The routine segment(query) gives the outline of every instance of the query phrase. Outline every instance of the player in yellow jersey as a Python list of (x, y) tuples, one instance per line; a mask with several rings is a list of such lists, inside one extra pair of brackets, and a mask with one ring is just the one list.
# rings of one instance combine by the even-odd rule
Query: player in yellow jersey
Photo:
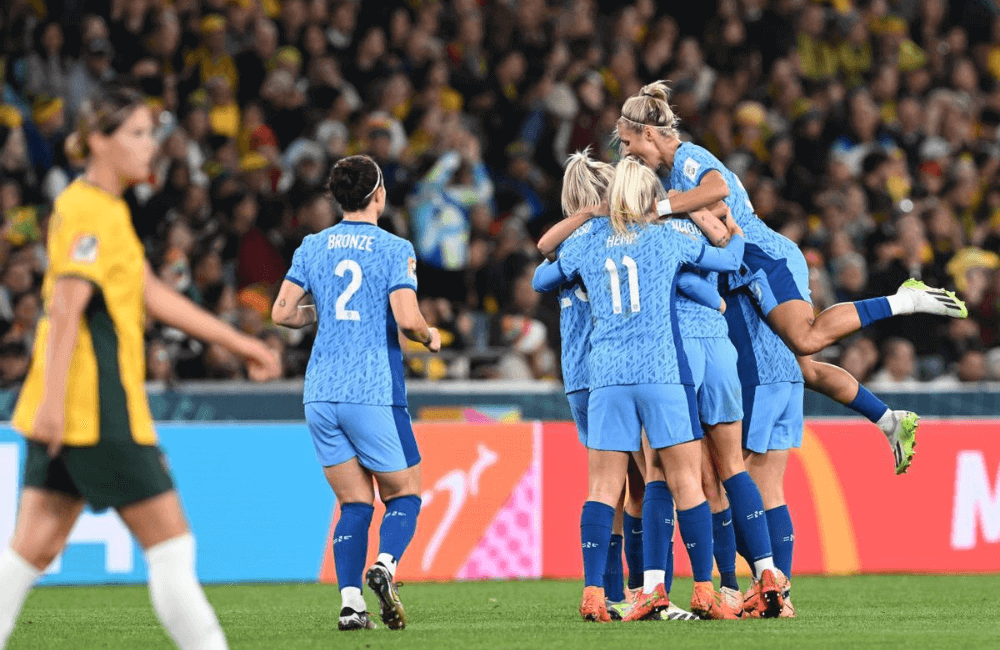
[(80, 129), (70, 138), (67, 149), (87, 160), (86, 172), (57, 198), (47, 244), (49, 263), (43, 286), (45, 316), (39, 324), (32, 365), (13, 415), (13, 426), (29, 439), (17, 528), (9, 548), (0, 553), (0, 648), (6, 644), (27, 593), (44, 570), (63, 549), (76, 520), (87, 503), (98, 510), (114, 507), (144, 550), (149, 570), (149, 586), (153, 608), (179, 649), (217, 650), (227, 648), (226, 638), (196, 578), (194, 541), (158, 446), (143, 385), (145, 376), (143, 335), (146, 313), (195, 337), (221, 345), (247, 359), (251, 379), (268, 380), (278, 376), (278, 359), (260, 342), (237, 332), (165, 285), (151, 270), (131, 223), (129, 208), (120, 196), (129, 184), (147, 178), (157, 148), (151, 111), (137, 90), (122, 86), (107, 88), (81, 109)]

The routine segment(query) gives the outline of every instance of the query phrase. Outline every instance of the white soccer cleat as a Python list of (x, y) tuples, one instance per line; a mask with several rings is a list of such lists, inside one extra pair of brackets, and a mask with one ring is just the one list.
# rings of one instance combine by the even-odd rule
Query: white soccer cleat
[(950, 291), (929, 287), (924, 283), (915, 279), (909, 279), (903, 283), (897, 291), (897, 295), (907, 295), (912, 302), (915, 313), (926, 313), (945, 316), (958, 319), (968, 318), (968, 310), (964, 302), (957, 297), (955, 293)]
[(660, 620), (667, 621), (691, 621), (702, 620), (697, 615), (681, 608), (672, 603), (668, 607), (660, 612), (659, 615)]

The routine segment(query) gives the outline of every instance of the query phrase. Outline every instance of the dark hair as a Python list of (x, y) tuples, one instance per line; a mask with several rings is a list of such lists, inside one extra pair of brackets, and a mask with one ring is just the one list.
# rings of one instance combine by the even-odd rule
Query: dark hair
[(115, 131), (129, 118), (136, 108), (144, 104), (145, 98), (139, 89), (127, 83), (105, 84), (87, 101), (80, 106), (77, 128), (66, 140), (66, 154), (72, 159), (84, 160), (91, 155), (87, 141), (90, 135), (98, 132), (109, 136)]
[(334, 198), (345, 212), (355, 212), (363, 210), (370, 204), (378, 187), (384, 185), (380, 169), (375, 161), (366, 155), (354, 155), (339, 160), (332, 169), (328, 186), (330, 191)]

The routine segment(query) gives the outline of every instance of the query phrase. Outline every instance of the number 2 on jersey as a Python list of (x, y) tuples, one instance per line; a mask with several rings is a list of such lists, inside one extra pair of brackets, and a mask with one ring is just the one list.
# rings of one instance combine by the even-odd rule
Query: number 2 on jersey
[[(629, 256), (623, 256), (622, 265), (626, 268), (630, 301), (630, 311), (637, 314), (640, 310), (640, 298), (639, 293), (638, 270), (635, 260)], [(623, 313), (620, 281), (617, 265), (611, 258), (606, 258), (605, 269), (609, 272), (613, 313), (618, 314)]]
[(335, 267), (335, 274), (339, 277), (343, 277), (348, 270), (351, 274), (351, 279), (347, 287), (335, 302), (335, 319), (340, 320), (360, 321), (359, 311), (346, 309), (347, 303), (360, 288), (363, 280), (363, 275), (361, 267), (354, 260), (344, 259)]

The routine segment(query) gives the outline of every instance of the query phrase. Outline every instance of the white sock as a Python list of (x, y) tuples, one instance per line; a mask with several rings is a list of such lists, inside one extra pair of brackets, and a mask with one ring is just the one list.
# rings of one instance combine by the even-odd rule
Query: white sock
[(915, 312), (915, 305), (912, 297), (909, 291), (902, 291), (892, 295), (886, 296), (891, 311), (893, 315), (907, 314), (911, 314)]
[(376, 562), (381, 564), (387, 568), (393, 580), (397, 566), (397, 563), (394, 557), (386, 553), (379, 553)]
[(644, 579), (643, 594), (649, 594), (653, 592), (659, 584), (663, 584), (665, 581), (665, 570), (644, 570)]
[(341, 589), (342, 603), (342, 607), (347, 607), (357, 612), (362, 612), (366, 611), (366, 604), (362, 595), (361, 589), (357, 587), (346, 587)]
[(877, 422), (877, 426), (881, 429), (886, 436), (889, 436), (896, 427), (897, 421), (895, 416), (891, 409), (887, 409)]
[(768, 557), (760, 560), (756, 560), (754, 563), (754, 574), (759, 577), (764, 570), (772, 570), (776, 568), (773, 561), (773, 557)]
[(228, 650), (227, 641), (214, 612), (198, 582), (195, 571), (195, 542), (190, 532), (150, 548), (145, 552), (149, 570), (149, 591), (154, 610), (170, 636), (181, 650)]
[(7, 547), (0, 556), (0, 648), (5, 647), (8, 639), (15, 627), (16, 622), (26, 597), (39, 577), (41, 572), (28, 562), (12, 549)]

